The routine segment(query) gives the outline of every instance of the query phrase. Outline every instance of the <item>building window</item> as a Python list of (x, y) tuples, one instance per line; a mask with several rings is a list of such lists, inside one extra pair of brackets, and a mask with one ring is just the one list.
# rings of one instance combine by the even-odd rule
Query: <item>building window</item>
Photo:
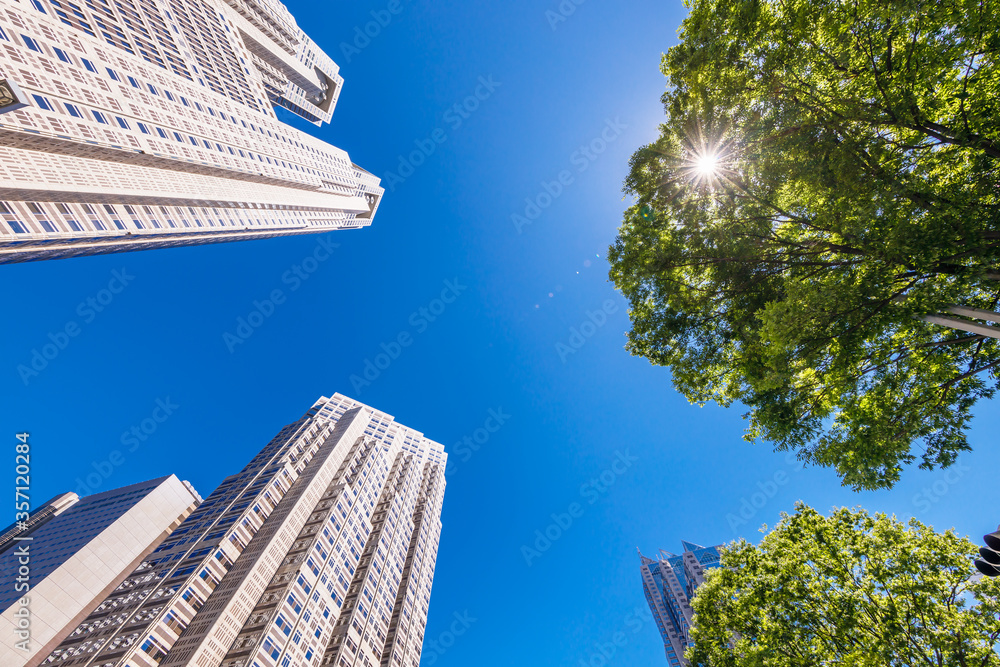
[(94, 73), (97, 73), (97, 69), (89, 59), (81, 58), (81, 62), (82, 61), (86, 69)]
[(14, 213), (8, 205), (4, 202), (0, 202), (0, 215), (2, 215), (2, 219), (4, 219), (15, 233), (27, 233), (27, 231), (21, 223), (21, 222), (15, 219)]
[(182, 599), (186, 602), (197, 612), (202, 607), (204, 603), (192, 588), (188, 588), (182, 596)]
[(53, 108), (51, 104), (48, 99), (40, 95), (34, 94), (33, 97), (36, 103), (41, 109), (49, 111), (53, 111)]
[(213, 589), (219, 584), (219, 580), (207, 567), (200, 572), (199, 577), (206, 582), (209, 588)]
[(280, 649), (276, 646), (274, 641), (269, 637), (264, 641), (262, 648), (265, 653), (269, 655), (272, 659), (276, 660), (280, 654)]
[(141, 646), (141, 649), (157, 664), (161, 662), (167, 655), (167, 650), (158, 639), (153, 636), (149, 636)]
[(179, 618), (174, 611), (169, 611), (164, 618), (164, 623), (173, 631), (177, 634), (180, 635), (187, 626), (187, 623)]
[(35, 40), (23, 34), (21, 34), (22, 39), (25, 45), (30, 49), (39, 53), (42, 53), (43, 51)]

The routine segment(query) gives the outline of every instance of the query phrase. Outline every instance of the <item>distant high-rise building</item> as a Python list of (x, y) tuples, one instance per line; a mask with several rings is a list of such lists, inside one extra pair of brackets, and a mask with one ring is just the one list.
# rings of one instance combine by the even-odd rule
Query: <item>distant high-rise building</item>
[(645, 596), (664, 642), (667, 659), (671, 666), (689, 667), (689, 663), (684, 657), (684, 652), (691, 643), (690, 630), (693, 614), (690, 602), (695, 594), (695, 590), (704, 580), (705, 569), (718, 566), (720, 561), (719, 546), (706, 547), (682, 541), (683, 554), (677, 555), (661, 550), (656, 560), (640, 555), (642, 580)]
[(6, 263), (327, 231), (370, 225), (383, 192), (379, 179), (352, 163), (347, 153), (279, 121), (274, 107), (281, 107), (317, 125), (330, 121), (343, 83), (338, 66), (300, 29), (283, 3), (273, 0), (0, 0), (0, 263)]
[(302, 667), (324, 665), (343, 667), (418, 667), (440, 533), (446, 456), (441, 445), (394, 421), (393, 417), (338, 394), (320, 400), (299, 420), (283, 428), (240, 472), (225, 479), (203, 504), (119, 585), (42, 664), (70, 667), (181, 667)]
[(190, 514), (201, 500), (191, 487), (174, 475), (81, 498), (74, 493), (62, 494), (36, 510), (23, 525), (14, 525), (0, 535), (0, 581), (5, 582), (0, 599), (0, 666), (37, 665), (175, 528)]

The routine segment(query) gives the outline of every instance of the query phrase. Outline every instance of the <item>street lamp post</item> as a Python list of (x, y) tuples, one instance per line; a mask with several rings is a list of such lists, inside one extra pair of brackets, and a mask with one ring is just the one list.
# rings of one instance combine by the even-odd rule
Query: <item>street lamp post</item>
[(985, 546), (979, 549), (981, 557), (975, 561), (976, 568), (985, 576), (993, 577), (1000, 576), (1000, 526), (998, 526), (998, 531), (984, 536)]

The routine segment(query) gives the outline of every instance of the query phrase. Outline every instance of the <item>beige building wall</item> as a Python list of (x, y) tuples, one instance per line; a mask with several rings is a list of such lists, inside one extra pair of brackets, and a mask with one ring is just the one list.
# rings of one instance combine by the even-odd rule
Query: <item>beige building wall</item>
[[(15, 615), (23, 606), (17, 602), (0, 614), (0, 666), (36, 665), (86, 617), (139, 563), (151, 551), (195, 509), (199, 499), (175, 476), (171, 476), (151, 486), (149, 492), (28, 591), (23, 597), (29, 600), (27, 608), (30, 612), (30, 650), (24, 651), (16, 646), (20, 641), (16, 633), (19, 617)], [(45, 558), (47, 541), (43, 525), (35, 539), (17, 543), (29, 545), (29, 563)], [(89, 519), (85, 505), (77, 511), (66, 512), (65, 521), (84, 523)], [(133, 486), (97, 495), (101, 496), (129, 491)]]

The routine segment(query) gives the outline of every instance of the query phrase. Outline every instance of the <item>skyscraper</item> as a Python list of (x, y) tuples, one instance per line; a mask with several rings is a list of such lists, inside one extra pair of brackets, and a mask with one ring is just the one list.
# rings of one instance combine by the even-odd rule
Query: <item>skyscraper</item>
[(684, 652), (691, 643), (690, 630), (693, 614), (690, 604), (696, 589), (704, 580), (705, 569), (718, 566), (720, 559), (719, 546), (706, 547), (682, 541), (683, 553), (678, 555), (660, 550), (657, 560), (645, 557), (640, 552), (642, 582), (645, 596), (664, 642), (667, 659), (671, 666), (688, 667), (689, 663), (684, 657)]
[(418, 667), (438, 545), (446, 459), (443, 447), (381, 412), (338, 394), (318, 400), (301, 419), (283, 428), (240, 472), (225, 479), (195, 512), (115, 589), (42, 664), (63, 666), (138, 667), (194, 665), (200, 667), (304, 667), (312, 665)]
[(356, 228), (370, 224), (383, 192), (378, 179), (351, 162), (347, 153), (279, 121), (274, 107), (281, 107), (318, 125), (330, 121), (343, 83), (338, 66), (300, 29), (283, 3), (271, 0), (0, 0), (0, 263), (5, 263)]
[(0, 581), (8, 582), (0, 593), (0, 665), (36, 665), (61, 641), (175, 528), (192, 512), (201, 499), (188, 484), (173, 475), (80, 498), (74, 493), (62, 494), (34, 512), (24, 526), (14, 525), (0, 536)]

